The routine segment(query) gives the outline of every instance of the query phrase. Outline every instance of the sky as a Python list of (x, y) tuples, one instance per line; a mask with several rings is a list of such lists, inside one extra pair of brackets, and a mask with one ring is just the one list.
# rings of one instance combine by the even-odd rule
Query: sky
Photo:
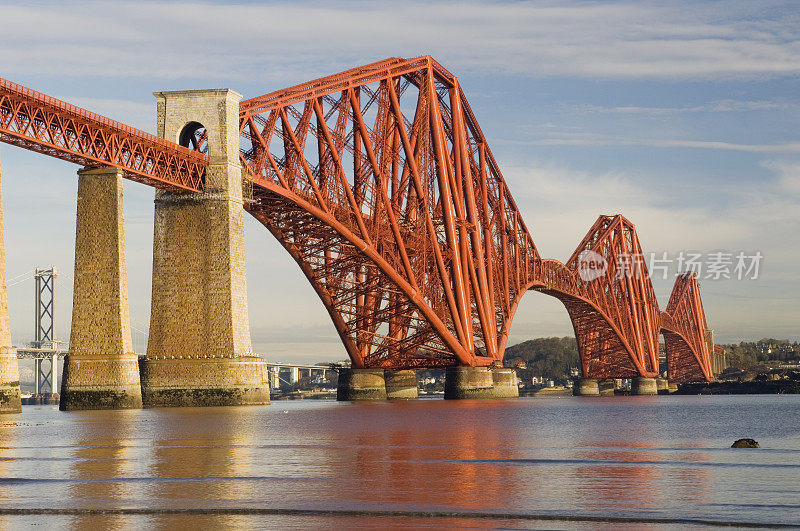
[[(652, 279), (661, 307), (666, 307), (680, 255), (701, 255), (701, 291), (708, 320), (719, 343), (774, 337), (800, 340), (800, 6), (794, 1), (589, 2), (125, 2), (0, 2), (0, 76), (153, 133), (157, 115), (152, 91), (228, 87), (249, 98), (390, 56), (409, 57), (430, 54), (458, 77), (542, 256), (566, 260), (599, 215), (622, 213), (635, 224), (646, 257), (666, 258), (667, 274)], [(10, 319), (14, 344), (21, 345), (33, 340), (33, 283), (28, 272), (37, 267), (57, 267), (57, 337), (68, 340), (73, 278), (77, 166), (0, 143)], [(318, 362), (346, 358), (326, 311), (293, 261), (261, 225), (245, 216), (249, 312), (254, 351), (275, 361)], [(130, 309), (135, 350), (144, 353), (149, 316), (153, 228), (153, 189), (137, 183), (124, 184)], [(569, 318), (559, 301), (534, 292), (525, 295), (511, 329), (511, 344), (535, 337), (573, 335)], [(716, 253), (732, 257), (731, 278), (705, 278)], [(736, 279), (735, 256), (757, 258), (758, 270)]]

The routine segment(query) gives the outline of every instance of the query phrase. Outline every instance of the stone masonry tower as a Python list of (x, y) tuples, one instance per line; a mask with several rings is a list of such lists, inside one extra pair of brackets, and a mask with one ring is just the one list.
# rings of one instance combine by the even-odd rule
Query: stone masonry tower
[(2, 208), (2, 198), (0, 193), (0, 413), (17, 413), (21, 411), (18, 363), (16, 352), (12, 347), (8, 311), (5, 269), (5, 253)]
[(171, 406), (207, 406), (269, 403), (268, 371), (262, 359), (252, 355), (247, 306), (243, 229), (242, 188), (239, 148), (238, 114), (240, 95), (227, 89), (155, 92), (158, 104), (158, 133), (164, 139), (187, 145), (187, 138), (202, 127), (207, 132), (208, 152), (211, 160), (206, 173), (205, 192), (198, 194), (175, 194), (163, 191), (156, 191), (151, 319), (147, 356), (141, 365), (143, 402), (146, 407)]

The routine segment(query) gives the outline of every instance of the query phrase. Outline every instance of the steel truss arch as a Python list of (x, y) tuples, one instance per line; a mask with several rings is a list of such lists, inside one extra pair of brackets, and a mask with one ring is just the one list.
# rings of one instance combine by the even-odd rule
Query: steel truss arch
[[(391, 58), (241, 102), (239, 108), (240, 160), (248, 192), (244, 207), (271, 231), (298, 264), (325, 305), (355, 367), (399, 368), (501, 364), (512, 320), (523, 294), (531, 288), (560, 299), (567, 307), (581, 351), (584, 375), (599, 377), (654, 376), (658, 371), (658, 334), (664, 332), (671, 380), (711, 379), (710, 340), (696, 276), (679, 276), (665, 312), (659, 311), (634, 225), (622, 216), (600, 216), (566, 264), (541, 258), (457, 78), (429, 56), (411, 59)], [(127, 178), (177, 193), (203, 192), (208, 157), (201, 153), (206, 138), (198, 128), (187, 141), (194, 151), (0, 78), (0, 141), (90, 167), (108, 165), (121, 168)], [(603, 276), (582, 275), (582, 257), (590, 251), (605, 265)]]
[(676, 382), (699, 381), (711, 381), (713, 377), (711, 358), (712, 345), (699, 291), (699, 284), (695, 273), (689, 272), (677, 277), (666, 309), (662, 314), (662, 332), (664, 336), (669, 379)]
[[(582, 375), (588, 378), (625, 378), (637, 376), (653, 377), (659, 373), (658, 354), (658, 335), (661, 328), (661, 315), (634, 225), (621, 215), (611, 216), (600, 216), (565, 264), (549, 259), (543, 261), (542, 278), (531, 282), (531, 288), (559, 299), (566, 307), (571, 320), (580, 352)], [(587, 269), (592, 264), (599, 269)]]
[[(263, 214), (275, 210), (287, 213), (294, 208), (276, 197), (288, 198), (319, 221), (311, 224), (305, 241), (289, 238), (287, 230), (270, 228), (300, 264), (334, 320), (355, 365), (397, 366), (398, 360), (427, 359), (434, 365), (485, 365), (503, 362), (499, 337), (509, 310), (539, 266), (540, 257), (456, 79), (428, 56), (407, 61), (394, 58), (241, 103), (240, 119), (243, 147), (240, 160), (254, 187), (254, 209), (260, 209), (262, 222), (275, 225), (279, 216)], [(322, 237), (331, 226), (340, 237)], [(368, 82), (360, 85), (346, 78), (350, 75)], [(325, 268), (339, 271), (338, 275), (324, 273)], [(333, 302), (349, 296), (348, 304)]]

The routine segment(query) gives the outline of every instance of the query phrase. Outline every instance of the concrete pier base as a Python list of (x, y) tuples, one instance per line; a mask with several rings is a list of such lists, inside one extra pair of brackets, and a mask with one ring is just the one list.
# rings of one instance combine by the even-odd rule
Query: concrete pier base
[(445, 390), (444, 399), (450, 399), (493, 398), (494, 388), (494, 384), (492, 372), (490, 367), (480, 367), (457, 366), (453, 367), (447, 367), (445, 375)]
[(6, 384), (0, 385), (0, 414), (13, 413), (17, 413), (21, 412), (21, 396), (18, 383), (17, 385), (11, 385), (11, 381)]
[(581, 378), (575, 382), (573, 389), (573, 396), (600, 396), (599, 383), (597, 379), (589, 378)]
[(658, 394), (669, 394), (670, 390), (669, 389), (669, 381), (665, 378), (657, 377), (656, 382), (657, 390)]
[(418, 384), (416, 370), (384, 370), (386, 397), (391, 400), (396, 399), (406, 400), (418, 398)]
[(494, 393), (494, 398), (515, 398), (519, 397), (519, 390), (516, 372), (513, 368), (495, 367), (492, 370), (492, 374)]
[(613, 379), (603, 379), (598, 381), (598, 388), (600, 396), (615, 396), (616, 385), (616, 381)]
[(65, 356), (59, 405), (61, 411), (80, 410), (115, 409), (133, 409), (142, 407), (142, 399), (138, 365), (134, 354), (129, 360), (121, 357), (114, 359), (91, 359), (70, 354)]
[(137, 356), (133, 352), (129, 318), (122, 185), (122, 170), (115, 168), (108, 167), (79, 171), (72, 322), (69, 354), (65, 357), (59, 409), (66, 410), (141, 408), (142, 402)]
[[(385, 377), (385, 373), (383, 369), (362, 369), (340, 368), (338, 372), (337, 395), (337, 401), (354, 401), (383, 400), (387, 399), (387, 389)], [(406, 371), (390, 371), (393, 372), (408, 372)], [(414, 381), (416, 384), (416, 375), (414, 375)], [(408, 381), (407, 375), (404, 381)]]
[(656, 378), (640, 377), (631, 379), (631, 395), (657, 395), (658, 393)]
[(8, 311), (5, 269), (5, 255), (2, 207), (2, 196), (0, 192), (0, 413), (19, 413), (21, 409), (18, 363), (16, 350), (12, 348)]
[(249, 405), (265, 405), (270, 403), (268, 372), (265, 359), (253, 356), (232, 358), (158, 359), (142, 359), (140, 363), (143, 407), (195, 407)]
[(456, 366), (446, 368), (444, 399), (485, 399), (518, 397), (518, 391), (516, 375), (513, 369), (503, 368)]

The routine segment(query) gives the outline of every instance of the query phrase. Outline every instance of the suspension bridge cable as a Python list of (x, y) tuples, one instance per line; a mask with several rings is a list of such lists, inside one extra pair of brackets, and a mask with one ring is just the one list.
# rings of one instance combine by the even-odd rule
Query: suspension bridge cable
[(36, 270), (34, 269), (21, 274), (14, 277), (6, 280), (7, 288), (21, 283), (32, 278)]

